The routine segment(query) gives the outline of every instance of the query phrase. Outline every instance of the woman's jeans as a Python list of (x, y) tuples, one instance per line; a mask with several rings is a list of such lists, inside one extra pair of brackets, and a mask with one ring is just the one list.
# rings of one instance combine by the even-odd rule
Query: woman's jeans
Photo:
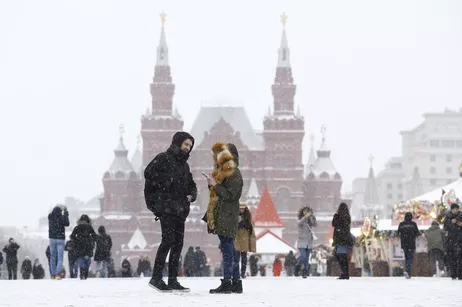
[(311, 251), (311, 249), (307, 248), (299, 248), (300, 256), (297, 265), (303, 265), (303, 266), (305, 270), (309, 271), (310, 268), (309, 259)]
[(65, 240), (57, 239), (50, 239), (50, 266), (51, 274), (52, 276), (59, 275), (61, 274), (63, 266), (64, 249), (65, 245)]
[[(234, 242), (234, 238), (226, 237), (219, 235), (219, 239), (221, 243), (221, 247), (223, 258), (223, 275), (225, 280), (228, 279), (232, 279), (233, 277), (234, 265), (235, 247)], [(239, 271), (237, 267), (237, 276), (239, 276)]]

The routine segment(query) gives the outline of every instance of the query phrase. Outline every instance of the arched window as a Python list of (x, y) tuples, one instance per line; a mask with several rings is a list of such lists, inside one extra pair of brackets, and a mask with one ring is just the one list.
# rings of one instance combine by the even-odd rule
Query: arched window
[(276, 202), (276, 207), (278, 212), (285, 211), (289, 211), (290, 194), (291, 194), (289, 189), (284, 187), (283, 188), (279, 188), (277, 191), (275, 202)]

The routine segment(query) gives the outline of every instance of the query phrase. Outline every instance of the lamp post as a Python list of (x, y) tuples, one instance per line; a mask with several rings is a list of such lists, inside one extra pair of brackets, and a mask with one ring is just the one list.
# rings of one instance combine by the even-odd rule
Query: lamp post
[(459, 166), (459, 174), (462, 179), (462, 161), (461, 164)]

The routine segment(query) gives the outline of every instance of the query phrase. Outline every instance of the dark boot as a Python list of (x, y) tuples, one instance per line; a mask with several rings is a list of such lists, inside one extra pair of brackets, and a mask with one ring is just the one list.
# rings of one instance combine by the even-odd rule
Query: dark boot
[(303, 269), (302, 274), (302, 278), (307, 278), (309, 274), (308, 275), (309, 271), (307, 269)]
[(295, 268), (294, 272), (294, 276), (299, 277), (297, 276), (301, 276), (300, 275), (301, 266), (300, 265), (296, 265)]
[(242, 280), (238, 279), (234, 279), (232, 282), (232, 291), (233, 293), (237, 293), (239, 294), (243, 293)]
[(168, 286), (171, 290), (175, 291), (186, 292), (190, 292), (190, 289), (182, 286), (178, 281), (176, 278), (169, 278), (168, 281)]
[(338, 279), (347, 280), (349, 279), (349, 270), (348, 255), (346, 254), (338, 254), (337, 257), (338, 255), (339, 264), (342, 271), (342, 273)]
[(151, 278), (151, 279), (149, 282), (149, 286), (154, 289), (160, 292), (172, 292), (172, 289), (169, 288), (162, 279), (154, 280), (156, 279)]
[(209, 290), (209, 293), (214, 294), (231, 294), (233, 289), (232, 281), (229, 279), (221, 279), (221, 284), (218, 288)]

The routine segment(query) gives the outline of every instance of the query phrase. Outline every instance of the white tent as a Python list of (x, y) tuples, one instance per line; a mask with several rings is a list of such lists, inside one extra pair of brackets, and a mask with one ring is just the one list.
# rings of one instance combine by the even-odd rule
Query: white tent
[(462, 178), (460, 178), (455, 181), (445, 186), (438, 188), (412, 199), (414, 201), (427, 201), (432, 202), (440, 200), (442, 195), (442, 190), (449, 192), (450, 190), (454, 190), (456, 196), (460, 198), (461, 196), (462, 198)]
[(291, 251), (295, 253), (298, 251), (272, 232), (270, 231), (266, 231), (260, 235), (257, 239), (256, 244), (256, 249), (258, 254), (269, 254), (273, 255), (280, 254), (287, 254)]

